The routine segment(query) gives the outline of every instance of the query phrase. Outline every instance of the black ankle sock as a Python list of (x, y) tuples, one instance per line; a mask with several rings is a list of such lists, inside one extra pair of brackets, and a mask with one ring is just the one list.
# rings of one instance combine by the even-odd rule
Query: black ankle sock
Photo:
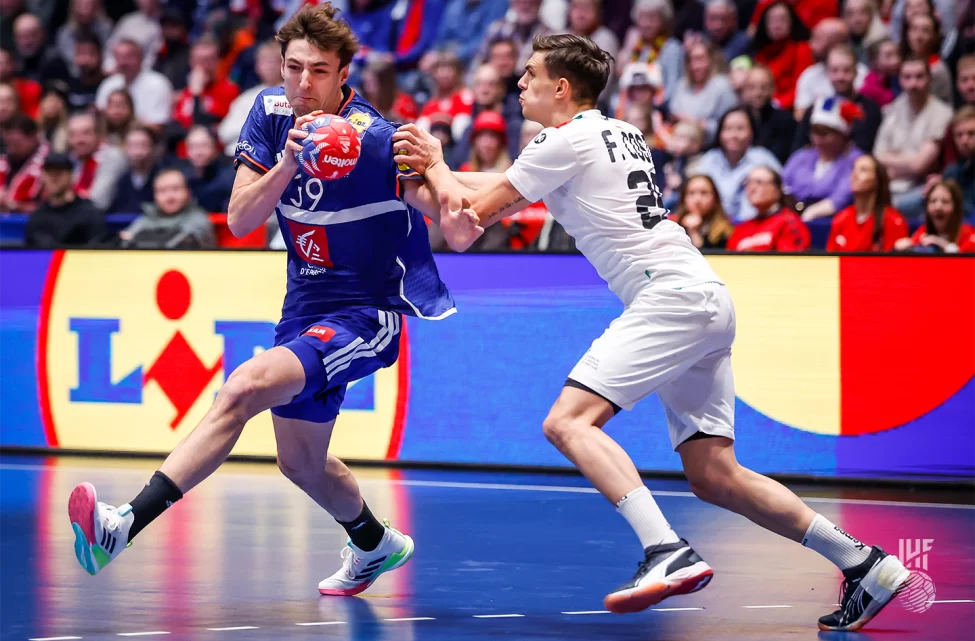
[(165, 511), (171, 505), (182, 498), (183, 494), (173, 481), (160, 471), (156, 471), (144, 488), (130, 503), (134, 517), (134, 521), (128, 535), (129, 542), (145, 527)]
[(376, 519), (364, 501), (361, 513), (357, 518), (350, 522), (337, 521), (345, 529), (354, 545), (364, 551), (371, 551), (376, 549), (385, 533), (385, 526)]

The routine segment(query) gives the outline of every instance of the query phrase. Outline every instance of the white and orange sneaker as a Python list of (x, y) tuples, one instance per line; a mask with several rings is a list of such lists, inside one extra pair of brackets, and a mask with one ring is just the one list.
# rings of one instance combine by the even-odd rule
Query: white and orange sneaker
[(608, 611), (619, 614), (641, 611), (672, 596), (688, 594), (701, 590), (708, 584), (713, 576), (713, 571), (689, 545), (686, 540), (681, 539), (677, 542), (648, 547), (645, 551), (645, 559), (639, 563), (637, 571), (632, 579), (606, 596), (604, 600), (604, 605)]
[(386, 530), (384, 535), (376, 549), (368, 552), (358, 548), (349, 541), (346, 547), (342, 549), (343, 567), (334, 574), (318, 584), (320, 594), (334, 596), (352, 596), (363, 592), (383, 574), (403, 566), (414, 554), (414, 543), (411, 537), (390, 527), (388, 520), (383, 520)]
[(82, 566), (90, 575), (96, 575), (128, 546), (128, 534), (134, 519), (131, 506), (127, 504), (117, 508), (97, 501), (96, 491), (92, 484), (86, 482), (80, 484), (73, 489), (68, 502), (68, 509), (71, 525), (75, 535), (75, 555)]

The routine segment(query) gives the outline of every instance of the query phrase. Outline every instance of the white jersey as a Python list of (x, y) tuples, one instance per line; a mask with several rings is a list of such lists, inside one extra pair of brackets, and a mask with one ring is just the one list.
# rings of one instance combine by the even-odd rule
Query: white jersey
[(542, 200), (555, 218), (575, 240), (577, 246), (624, 304), (628, 306), (646, 286), (686, 287), (706, 282), (721, 282), (701, 253), (693, 245), (682, 227), (664, 218), (667, 211), (661, 207), (661, 195), (655, 183), (655, 171), (645, 139), (639, 129), (625, 122), (607, 118), (596, 109), (583, 112), (562, 125), (544, 129), (524, 150), (506, 174), (512, 186), (531, 202)]

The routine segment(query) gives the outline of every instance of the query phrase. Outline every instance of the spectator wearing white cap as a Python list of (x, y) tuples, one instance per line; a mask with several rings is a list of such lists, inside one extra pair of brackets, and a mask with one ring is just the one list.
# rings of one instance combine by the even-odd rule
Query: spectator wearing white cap
[(864, 153), (851, 143), (850, 135), (854, 121), (863, 117), (862, 110), (854, 103), (842, 97), (818, 98), (813, 106), (810, 120), (812, 145), (796, 151), (789, 159), (783, 171), (783, 181), (790, 194), (803, 206), (797, 208), (805, 222), (821, 217), (830, 216), (851, 204), (853, 199), (849, 178), (853, 170), (854, 161)]
[[(835, 45), (828, 53), (826, 61), (826, 69), (829, 91), (820, 94), (816, 98), (824, 98), (832, 96), (842, 97), (857, 104), (863, 112), (864, 117), (854, 122), (850, 136), (854, 144), (862, 150), (867, 151), (872, 150), (884, 115), (878, 104), (869, 98), (858, 93), (858, 77), (856, 55), (849, 43)], [(809, 144), (810, 140), (810, 110), (807, 109), (797, 128), (792, 148), (793, 152)]]
[(623, 68), (620, 80), (620, 91), (616, 99), (616, 104), (614, 110), (615, 118), (623, 120), (628, 107), (632, 105), (650, 105), (656, 107), (660, 106), (664, 100), (663, 79), (659, 66), (653, 63), (638, 62), (628, 64)]

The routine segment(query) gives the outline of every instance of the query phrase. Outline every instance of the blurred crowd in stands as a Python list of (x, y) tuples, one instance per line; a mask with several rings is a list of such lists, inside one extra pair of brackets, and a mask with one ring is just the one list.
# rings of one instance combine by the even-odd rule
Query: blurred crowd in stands
[[(338, 5), (363, 45), (353, 64), (349, 83), (392, 122), (416, 122), (439, 137), (454, 170), (503, 172), (542, 127), (521, 117), (517, 84), (536, 34), (570, 32), (588, 36), (615, 57), (612, 77), (597, 106), (606, 114), (639, 126), (653, 152), (656, 178), (668, 209), (699, 248), (738, 251), (975, 252), (975, 3), (966, 0), (596, 0), (338, 0)], [(305, 0), (0, 0), (0, 228), (20, 224), (21, 232), (3, 233), (3, 243), (32, 246), (223, 247), (284, 247), (274, 222), (242, 241), (227, 234), (224, 217), (235, 175), (232, 158), (243, 121), (260, 90), (281, 83), (281, 54), (273, 33)], [(574, 244), (539, 202), (488, 230), (473, 250), (574, 251)], [(436, 249), (446, 249), (433, 226), (430, 238)]]

